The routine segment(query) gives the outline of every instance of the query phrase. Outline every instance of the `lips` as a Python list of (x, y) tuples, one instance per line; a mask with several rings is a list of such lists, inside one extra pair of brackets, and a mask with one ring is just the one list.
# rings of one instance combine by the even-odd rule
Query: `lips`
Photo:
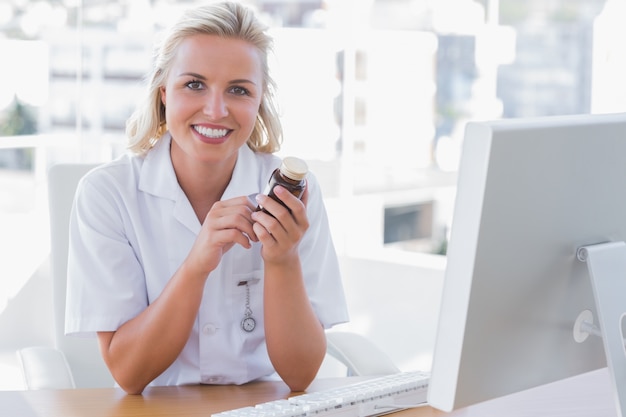
[(219, 143), (223, 143), (227, 138), (232, 131), (232, 130), (224, 128), (211, 128), (203, 126), (197, 125), (192, 125), (193, 129), (199, 134), (201, 140), (206, 143), (210, 143), (214, 144)]

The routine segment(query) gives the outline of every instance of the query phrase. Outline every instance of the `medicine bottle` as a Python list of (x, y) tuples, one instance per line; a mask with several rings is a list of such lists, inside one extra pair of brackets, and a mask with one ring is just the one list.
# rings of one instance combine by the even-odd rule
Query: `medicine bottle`
[[(263, 193), (281, 204), (285, 207), (287, 207), (274, 193), (273, 189), (277, 185), (284, 187), (292, 194), (300, 199), (306, 186), (306, 182), (305, 178), (309, 168), (304, 160), (294, 157), (285, 157), (282, 162), (280, 167), (274, 170)], [(261, 210), (269, 214), (263, 207), (259, 205), (257, 211)]]

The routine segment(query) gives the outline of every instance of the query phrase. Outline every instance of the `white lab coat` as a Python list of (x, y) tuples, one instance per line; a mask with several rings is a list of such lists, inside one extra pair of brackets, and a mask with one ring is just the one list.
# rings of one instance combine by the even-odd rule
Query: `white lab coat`
[[(66, 334), (94, 334), (98, 331), (114, 331), (125, 322), (134, 317), (155, 300), (188, 254), (199, 232), (201, 226), (186, 196), (178, 184), (170, 158), (170, 135), (166, 134), (145, 157), (125, 155), (90, 172), (80, 182), (71, 216), (66, 314)], [(217, 269), (212, 272), (206, 282), (202, 301), (190, 338), (174, 363), (150, 385), (175, 385), (200, 383), (223, 384), (241, 384), (274, 373), (266, 348), (263, 321), (263, 262), (260, 253), (261, 244), (255, 242), (250, 250), (236, 245), (224, 255)], [(298, 247), (307, 292), (317, 317), (325, 328), (347, 321), (348, 315), (336, 255), (330, 234), (327, 217), (318, 182), (310, 172), (307, 181), (309, 193), (307, 212), (310, 226)], [(246, 145), (240, 150), (231, 181), (224, 193), (223, 199), (258, 193), (264, 189), (272, 172), (280, 163), (280, 159), (273, 155), (252, 152)], [(250, 291), (250, 308), (258, 326), (250, 333), (244, 332), (240, 326), (246, 310), (246, 286), (241, 282), (248, 282)]]

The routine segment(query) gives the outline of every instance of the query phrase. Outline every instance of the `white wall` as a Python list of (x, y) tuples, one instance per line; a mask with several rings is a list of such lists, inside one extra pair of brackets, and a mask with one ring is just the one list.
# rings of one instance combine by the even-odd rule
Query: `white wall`
[[(336, 327), (332, 330), (356, 332), (367, 337), (390, 357), (401, 370), (430, 370), (445, 263), (445, 258), (441, 256), (395, 251), (384, 251), (364, 257), (340, 256), (340, 262), (351, 321)], [(22, 389), (22, 384), (14, 352), (21, 347), (36, 345), (52, 345), (53, 326), (51, 285), (48, 262), (44, 262), (20, 293), (11, 301), (9, 306), (0, 316), (0, 328), (2, 335), (0, 342), (0, 389)], [(321, 377), (342, 375), (346, 370), (331, 358), (320, 373)]]
[(332, 330), (352, 331), (366, 336), (376, 345), (389, 355), (401, 370), (429, 370), (431, 365), (446, 258), (442, 256), (403, 252), (385, 252), (385, 259), (373, 255), (360, 258), (341, 256), (340, 260), (345, 290), (351, 318), (351, 322), (336, 327)]

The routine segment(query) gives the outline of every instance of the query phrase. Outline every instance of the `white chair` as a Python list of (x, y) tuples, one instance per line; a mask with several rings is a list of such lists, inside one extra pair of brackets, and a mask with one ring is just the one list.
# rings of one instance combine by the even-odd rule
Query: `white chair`
[(114, 381), (103, 361), (95, 338), (67, 337), (64, 333), (67, 265), (69, 230), (69, 217), (77, 184), (81, 177), (97, 164), (71, 164), (58, 164), (51, 167), (48, 173), (48, 183), (51, 247), (51, 258), (54, 316), (55, 329), (54, 336), (54, 347), (31, 347), (20, 349), (17, 353), (22, 370), (26, 387), (30, 389), (79, 387), (83, 388), (114, 387)]
[(28, 389), (68, 389), (76, 387), (70, 367), (65, 356), (61, 350), (51, 347), (36, 346), (24, 348), (17, 351), (18, 357), (22, 370), (24, 382)]
[(401, 371), (390, 358), (377, 346), (369, 339), (359, 334), (351, 332), (333, 331), (326, 332), (327, 340), (327, 355), (333, 357), (347, 367), (347, 376), (359, 376), (393, 374)]
[[(114, 381), (102, 358), (95, 338), (68, 337), (64, 334), (68, 245), (69, 237), (69, 218), (76, 188), (81, 177), (97, 165), (93, 164), (58, 164), (51, 167), (48, 174), (49, 210), (50, 216), (51, 256), (55, 334), (55, 347), (29, 347), (21, 349), (17, 352), (27, 389), (73, 388), (87, 388), (110, 387), (114, 385)], [(349, 332), (328, 332), (328, 355), (333, 357), (346, 366), (348, 375), (370, 375), (394, 373), (399, 371), (388, 357), (365, 337)]]

